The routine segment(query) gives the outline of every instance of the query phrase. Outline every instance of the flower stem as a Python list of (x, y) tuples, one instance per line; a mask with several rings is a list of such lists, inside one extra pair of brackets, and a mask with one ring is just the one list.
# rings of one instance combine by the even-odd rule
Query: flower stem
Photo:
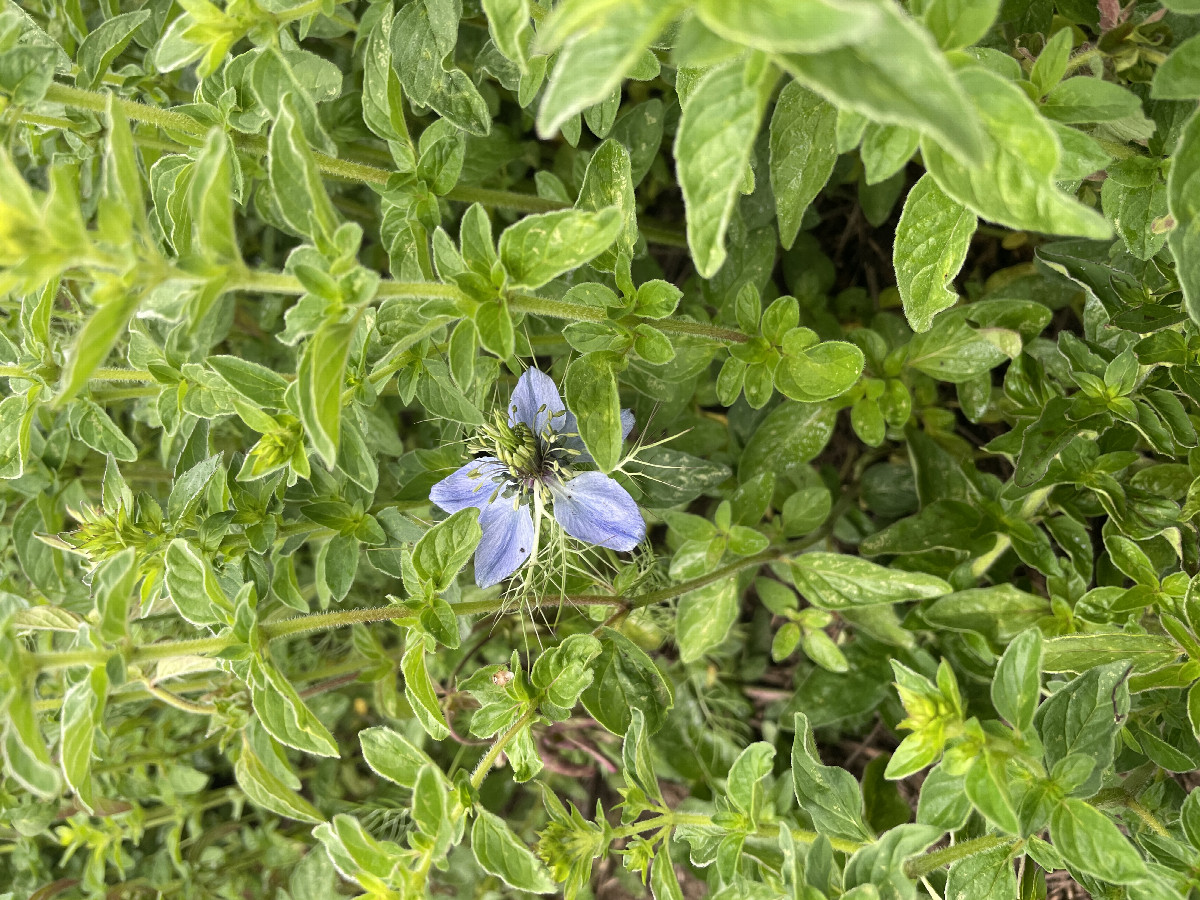
[[(847, 494), (836, 504), (822, 527), (808, 536), (733, 562), (711, 573), (659, 589), (627, 598), (610, 595), (574, 595), (519, 598), (518, 604), (540, 607), (567, 606), (618, 606), (630, 611), (677, 597), (738, 573), (744, 569), (784, 560), (821, 541), (829, 534), (853, 498)], [(494, 614), (501, 611), (512, 602), (498, 598), (489, 600), (465, 601), (452, 605), (456, 615)]]
[[(161, 108), (122, 98), (114, 98), (115, 102), (129, 120), (150, 124), (166, 130), (202, 135), (208, 130), (203, 124), (191, 116), (168, 109)], [(56, 82), (50, 84), (44, 96), (47, 101), (90, 111), (102, 112), (106, 110), (108, 92), (90, 91)]]
[(569, 204), (531, 194), (463, 185), (458, 185), (445, 195), (448, 199), (468, 203), (479, 203), (485, 206), (506, 208), (522, 212), (538, 214), (568, 208)]
[[(260, 634), (265, 640), (270, 641), (306, 632), (338, 628), (361, 623), (383, 621), (400, 617), (403, 613), (399, 607), (387, 605), (297, 616), (260, 625)], [(233, 646), (238, 642), (231, 635), (220, 635), (212, 637), (158, 642), (134, 647), (126, 653), (126, 661), (132, 665), (185, 656), (198, 656), (216, 654)], [(37, 671), (46, 672), (84, 666), (92, 667), (106, 664), (115, 653), (103, 650), (69, 650), (31, 654), (30, 659)]]
[(529, 560), (531, 565), (536, 564), (540, 547), (540, 535), (545, 505), (541, 485), (536, 485), (533, 490), (533, 533), (531, 550)]
[[(231, 637), (218, 636), (204, 638), (159, 642), (135, 647), (128, 651), (126, 661), (132, 665), (185, 656), (199, 656), (217, 653), (233, 645), (235, 641)], [(92, 667), (104, 665), (114, 656), (114, 651), (98, 650), (70, 650), (30, 654), (30, 661), (38, 671), (47, 672), (82, 666)]]

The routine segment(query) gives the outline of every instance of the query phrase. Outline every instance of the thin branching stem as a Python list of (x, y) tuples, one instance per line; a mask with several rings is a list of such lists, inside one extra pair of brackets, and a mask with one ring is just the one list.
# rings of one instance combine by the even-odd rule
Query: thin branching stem
[[(568, 208), (570, 204), (526, 193), (457, 184), (445, 196), (449, 200), (467, 203), (475, 203), (527, 213), (542, 213)], [(130, 121), (148, 124), (173, 133), (203, 137), (211, 127), (187, 114), (123, 98), (116, 98), (115, 102)], [(381, 187), (386, 186), (394, 172), (388, 168), (358, 159), (340, 158), (312, 149), (318, 170), (326, 177)], [(108, 92), (92, 91), (56, 82), (50, 85), (45, 96), (47, 101), (78, 109), (101, 112), (106, 110)], [(639, 226), (647, 241), (671, 247), (687, 247), (686, 238), (679, 230), (661, 223), (647, 222)], [(229, 136), (236, 150), (261, 158), (268, 150), (267, 140), (262, 136), (230, 131)], [(21, 118), (30, 124), (63, 128), (76, 126), (72, 120), (21, 112)], [(180, 144), (174, 148), (176, 152), (188, 152), (188, 145)], [(158, 150), (170, 147), (159, 142)]]

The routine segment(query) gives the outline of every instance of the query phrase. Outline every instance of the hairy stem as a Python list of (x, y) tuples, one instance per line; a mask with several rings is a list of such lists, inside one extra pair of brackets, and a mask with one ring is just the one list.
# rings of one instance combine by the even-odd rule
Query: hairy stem
[[(719, 828), (708, 815), (682, 813), (669, 811), (661, 815), (638, 821), (613, 831), (614, 838), (625, 838), (666, 827), (686, 826)], [(782, 828), (787, 828), (796, 842), (810, 844), (817, 840), (820, 835), (815, 832), (779, 823), (766, 823), (760, 826), (757, 833), (766, 837), (776, 837)], [(850, 855), (868, 844), (834, 837), (829, 839), (833, 849)]]
[[(602, 309), (521, 292), (514, 292), (508, 295), (509, 307), (512, 311), (572, 321), (605, 322), (609, 319)], [(672, 319), (645, 319), (641, 317), (627, 317), (630, 325), (646, 323), (664, 332), (702, 337), (725, 343), (745, 343), (749, 338), (743, 332), (706, 323)], [(281, 294), (303, 294), (306, 290), (297, 278), (282, 272), (244, 270), (228, 284), (228, 289)], [(376, 299), (397, 298), (424, 299), (445, 298), (463, 300), (471, 299), (455, 285), (432, 282), (412, 282), (382, 281), (376, 293)]]
[(211, 715), (217, 712), (216, 707), (209, 704), (204, 704), (189, 700), (146, 681), (143, 686), (155, 698), (173, 707), (182, 711), (200, 715)]
[(478, 789), (483, 782), (494, 763), (510, 741), (525, 727), (530, 723), (537, 713), (533, 707), (523, 714), (502, 734), (495, 740), (481, 759), (472, 774), (470, 780), (472, 786)]
[(938, 869), (958, 861), (1001, 846), (1014, 846), (1018, 839), (996, 835), (986, 835), (968, 840), (910, 859), (904, 864), (904, 871), (907, 876), (915, 880), (921, 878)]
[[(89, 379), (95, 381), (133, 381), (148, 382), (153, 380), (153, 376), (148, 371), (139, 369), (110, 367), (98, 367), (91, 372)], [(0, 365), (0, 377), (28, 378), (33, 374), (28, 368), (17, 365)]]
[[(806, 537), (774, 547), (736, 561), (706, 575), (631, 597), (604, 595), (558, 595), (522, 598), (520, 604), (540, 607), (575, 606), (610, 606), (630, 611), (678, 597), (751, 567), (782, 561), (825, 539), (853, 499), (849, 493), (840, 499), (821, 528)], [(260, 635), (268, 641), (308, 632), (333, 629), (355, 624), (383, 621), (402, 617), (405, 613), (402, 607), (387, 605), (301, 615), (260, 625)], [(232, 636), (223, 635), (189, 640), (164, 641), (135, 647), (126, 651), (126, 660), (130, 665), (183, 656), (216, 654), (237, 643)], [(76, 667), (104, 665), (116, 651), (94, 650), (69, 650), (29, 654), (30, 662), (37, 671), (46, 672)], [(501, 613), (514, 603), (500, 598), (459, 602), (452, 607), (458, 616)]]
[(339, 628), (355, 624), (383, 621), (390, 619), (402, 618), (405, 614), (404, 608), (393, 605), (379, 607), (371, 607), (297, 616), (266, 624), (260, 625), (260, 634), (268, 641), (306, 632)]
[[(569, 204), (526, 193), (459, 185), (445, 195), (448, 200), (510, 209), (519, 212), (540, 213), (569, 208)], [(129, 120), (188, 135), (203, 136), (210, 130), (207, 125), (186, 114), (122, 98), (116, 98), (115, 102)], [(358, 160), (335, 157), (313, 149), (312, 153), (319, 171), (327, 177), (384, 187), (394, 173), (391, 169)], [(105, 112), (108, 92), (90, 91), (56, 82), (50, 85), (44, 98), (48, 101), (79, 109)], [(641, 229), (646, 240), (666, 246), (687, 247), (685, 236), (674, 227), (648, 221)], [(267, 154), (267, 140), (261, 136), (232, 131), (227, 133), (237, 150), (259, 157)], [(21, 118), (31, 124), (64, 128), (76, 126), (68, 120), (22, 112)], [(190, 148), (180, 143), (174, 152), (185, 152)], [(170, 145), (157, 148), (168, 149)]]

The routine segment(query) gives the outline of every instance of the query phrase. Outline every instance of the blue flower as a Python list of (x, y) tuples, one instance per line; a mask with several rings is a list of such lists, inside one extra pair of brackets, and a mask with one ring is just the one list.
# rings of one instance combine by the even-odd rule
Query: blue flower
[[(479, 508), (482, 538), (475, 555), (476, 584), (487, 588), (509, 577), (532, 556), (536, 557), (541, 518), (548, 505), (561, 529), (579, 541), (619, 551), (630, 551), (645, 538), (645, 525), (634, 499), (616, 480), (598, 471), (577, 471), (579, 464), (593, 461), (578, 436), (575, 416), (567, 411), (551, 378), (535, 368), (521, 375), (505, 415), (501, 413), (470, 442), (469, 450), (480, 455), (434, 486), (429, 498), (448, 514), (470, 507)], [(623, 439), (633, 426), (632, 412), (622, 412)]]

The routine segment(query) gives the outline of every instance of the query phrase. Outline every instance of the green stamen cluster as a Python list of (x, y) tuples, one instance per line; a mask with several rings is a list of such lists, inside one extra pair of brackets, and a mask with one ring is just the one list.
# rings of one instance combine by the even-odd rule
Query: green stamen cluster
[(493, 416), (493, 423), (482, 426), (472, 449), (492, 454), (516, 476), (534, 477), (539, 472), (541, 451), (539, 439), (525, 423), (520, 422), (510, 426), (502, 412), (497, 410)]
[[(577, 450), (564, 446), (563, 441), (578, 435), (555, 430), (551, 424), (554, 419), (565, 416), (565, 411), (550, 412), (545, 426), (538, 435), (524, 422), (509, 425), (506, 414), (498, 410), (493, 413), (493, 421), (482, 426), (468, 444), (469, 452), (493, 456), (506, 467), (513, 478), (523, 482), (542, 479), (551, 476), (561, 481), (570, 477), (569, 462), (579, 454)], [(537, 411), (539, 416), (547, 410), (543, 407)]]

